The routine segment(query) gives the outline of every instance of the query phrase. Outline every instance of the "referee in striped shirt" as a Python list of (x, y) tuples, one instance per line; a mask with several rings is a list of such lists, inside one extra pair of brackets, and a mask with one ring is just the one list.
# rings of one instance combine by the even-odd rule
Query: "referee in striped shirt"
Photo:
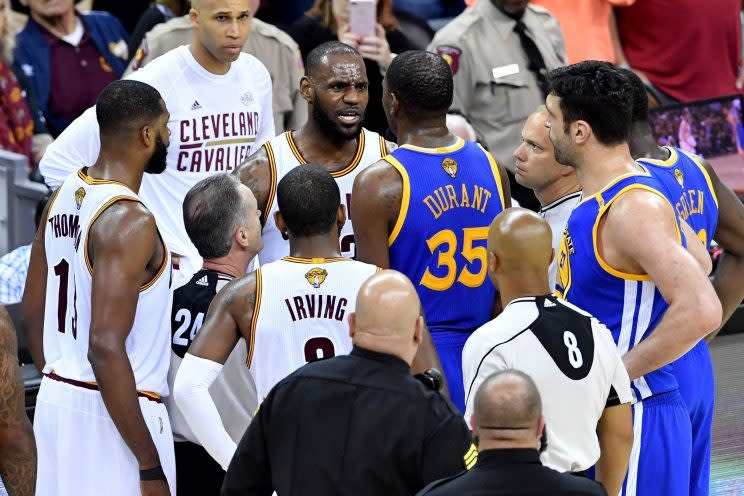
[(475, 392), (486, 377), (501, 370), (516, 369), (527, 373), (535, 382), (542, 399), (547, 435), (547, 449), (540, 458), (545, 465), (561, 472), (582, 473), (596, 464), (596, 477), (607, 489), (608, 494), (619, 494), (627, 470), (633, 439), (630, 384), (627, 372), (608, 329), (589, 314), (552, 295), (548, 283), (548, 267), (552, 257), (551, 229), (545, 220), (525, 209), (511, 208), (498, 215), (489, 228), (488, 251), (488, 270), (490, 278), (499, 290), (503, 311), (499, 316), (475, 331), (467, 341), (463, 351), (463, 374), (466, 397), (466, 419), (472, 415)]

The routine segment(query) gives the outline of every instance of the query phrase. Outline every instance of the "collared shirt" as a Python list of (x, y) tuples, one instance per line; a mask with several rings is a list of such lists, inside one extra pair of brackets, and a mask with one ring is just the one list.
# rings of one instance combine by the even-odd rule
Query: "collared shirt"
[(515, 448), (511, 449), (494, 449), (479, 451), (478, 460), (473, 469), (450, 478), (437, 481), (418, 493), (418, 496), (445, 496), (456, 495), (460, 496), (479, 495), (505, 496), (509, 495), (530, 496), (554, 495), (563, 496), (607, 496), (606, 492), (600, 484), (587, 478), (570, 474), (561, 473), (541, 465), (538, 450), (531, 448)]
[(19, 247), (0, 258), (0, 305), (10, 305), (20, 303), (22, 299), (30, 260), (31, 244)]
[(99, 51), (89, 33), (78, 17), (77, 22), (83, 27), (84, 33), (78, 44), (74, 45), (45, 30), (44, 35), (51, 50), (51, 82), (49, 98), (49, 113), (68, 122), (72, 121), (96, 103), (98, 96), (105, 86), (119, 78)]
[[(534, 74), (528, 70), (529, 61), (522, 47), (519, 36), (514, 30), (517, 22), (494, 7), (490, 0), (482, 0), (456, 18), (437, 33), (429, 49), (441, 55), (450, 63), (454, 76), (454, 98), (452, 107), (467, 116), (498, 163), (512, 170), (514, 161), (511, 155), (521, 142), (521, 131), (524, 121), (544, 100)], [(566, 58), (563, 37), (556, 19), (544, 8), (529, 4), (521, 20), (541, 53), (548, 71), (565, 64)]]
[(456, 409), (437, 392), (427, 388), (413, 376), (407, 363), (400, 358), (355, 347), (351, 354), (314, 362), (304, 366), (283, 380), (272, 389), (240, 442), (225, 477), (222, 495), (269, 495), (275, 490), (278, 494), (413, 495), (431, 481), (454, 474), (465, 468), (465, 456), (471, 446), (471, 434)]
[(539, 215), (548, 222), (551, 228), (552, 236), (552, 244), (554, 256), (549, 268), (549, 287), (554, 289), (556, 282), (557, 259), (564, 231), (569, 217), (574, 208), (579, 202), (581, 198), (581, 190), (564, 196), (540, 208)]

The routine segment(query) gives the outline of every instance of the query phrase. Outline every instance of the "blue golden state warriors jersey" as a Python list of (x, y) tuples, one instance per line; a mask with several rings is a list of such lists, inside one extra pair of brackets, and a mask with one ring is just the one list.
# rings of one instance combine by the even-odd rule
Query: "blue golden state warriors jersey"
[[(599, 221), (617, 198), (631, 189), (641, 189), (653, 192), (666, 199), (662, 183), (646, 172), (622, 176), (596, 194), (581, 201), (570, 215), (558, 255), (558, 270), (556, 293), (571, 303), (592, 314), (610, 329), (619, 351), (622, 356), (651, 334), (664, 315), (668, 305), (648, 275), (636, 275), (623, 273), (609, 266), (600, 256), (596, 238)], [(661, 393), (677, 389), (678, 385), (669, 364), (633, 381), (631, 385), (637, 401)], [(679, 221), (676, 215), (678, 241), (685, 246), (679, 225)]]
[(504, 200), (498, 168), (492, 156), (477, 144), (459, 140), (456, 144), (447, 148), (427, 149), (404, 145), (385, 158), (401, 174), (403, 181), (403, 193), (399, 217), (389, 239), (390, 266), (406, 275), (416, 287), (423, 306), (427, 324), (431, 331), (452, 331), (471, 332), (490, 319), (494, 303), (495, 291), (492, 284), (486, 280), (487, 260), (486, 242), (490, 223), (504, 208)]
[(686, 221), (693, 229), (704, 244), (709, 248), (718, 222), (718, 201), (709, 176), (704, 166), (696, 156), (674, 147), (666, 147), (670, 152), (669, 159), (662, 161), (645, 158), (641, 158), (636, 161), (648, 168), (652, 175), (663, 184), (667, 199), (672, 203), (679, 218)]

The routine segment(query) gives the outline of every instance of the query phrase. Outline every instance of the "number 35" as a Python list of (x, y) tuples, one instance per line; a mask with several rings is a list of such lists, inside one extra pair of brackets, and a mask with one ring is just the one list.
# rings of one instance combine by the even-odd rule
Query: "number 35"
[(427, 267), (425, 273), (421, 279), (420, 284), (435, 291), (444, 291), (448, 289), (457, 281), (468, 287), (479, 287), (485, 279), (487, 264), (487, 252), (484, 246), (473, 246), (473, 242), (488, 239), (488, 227), (463, 228), (463, 246), (460, 254), (471, 264), (480, 261), (480, 270), (475, 274), (464, 266), (457, 277), (458, 267), (454, 257), (458, 247), (457, 235), (451, 230), (442, 230), (427, 240), (428, 248), (433, 255), (442, 244), (447, 244), (447, 249), (438, 253), (437, 267), (447, 267), (447, 273), (442, 277), (433, 276)]

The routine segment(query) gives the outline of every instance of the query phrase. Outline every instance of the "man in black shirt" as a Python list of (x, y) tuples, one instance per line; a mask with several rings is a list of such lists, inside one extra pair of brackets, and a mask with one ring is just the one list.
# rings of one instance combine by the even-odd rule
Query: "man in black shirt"
[(424, 324), (416, 291), (410, 281), (398, 272), (386, 270), (371, 277), (360, 289), (355, 312), (349, 317), (350, 331), (354, 346), (351, 354), (308, 364), (278, 383), (267, 397), (240, 443), (228, 469), (222, 491), (223, 496), (271, 495), (273, 490), (280, 494), (305, 495), (332, 494), (360, 496), (371, 495), (411, 495), (433, 480), (454, 474), (465, 468), (465, 456), (472, 446), (470, 432), (456, 409), (436, 391), (426, 387), (410, 373), (410, 365), (421, 341)]
[(433, 483), (420, 492), (418, 496), (443, 496), (447, 495), (470, 496), (480, 495), (499, 496), (540, 496), (548, 494), (555, 496), (607, 496), (606, 492), (600, 484), (582, 476), (561, 473), (543, 466), (540, 461), (540, 451), (545, 449), (544, 423), (541, 401), (536, 385), (528, 375), (516, 370), (508, 370), (495, 373), (485, 379), (475, 396), (473, 417), (470, 423), (479, 446), (478, 461), (470, 471)]

